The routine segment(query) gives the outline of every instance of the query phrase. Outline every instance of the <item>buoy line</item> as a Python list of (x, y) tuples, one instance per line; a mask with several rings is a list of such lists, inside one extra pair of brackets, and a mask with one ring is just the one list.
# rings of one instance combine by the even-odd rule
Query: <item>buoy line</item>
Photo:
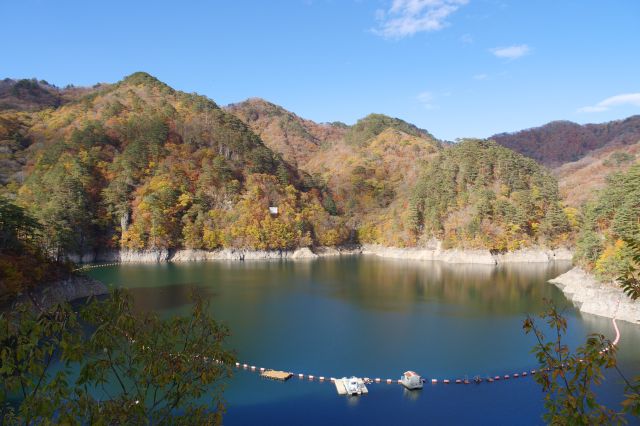
[[(429, 380), (423, 379), (424, 382), (434, 384), (468, 384), (472, 383), (479, 384), (484, 382), (491, 383), (512, 378), (516, 379), (520, 377), (534, 376), (539, 370), (532, 369), (532, 370), (519, 373), (490, 376), (483, 378), (477, 374), (470, 381), (467, 375), (462, 379), (441, 379), (433, 378)], [(324, 382), (324, 381), (335, 382), (336, 378), (328, 376), (319, 376), (310, 374), (298, 373), (291, 373), (292, 377), (296, 377), (301, 380), (315, 381)], [(401, 384), (401, 380), (397, 379), (383, 379), (378, 377), (374, 378), (364, 377), (365, 384)], [(273, 369), (262, 367), (258, 367), (245, 363), (235, 362), (235, 368), (260, 373)], [(621, 302), (621, 298), (619, 298), (612, 322), (616, 335), (614, 340), (611, 345), (616, 347), (620, 340), (621, 335), (616, 320), (618, 310)], [(115, 262), (93, 265), (87, 265), (74, 269), (74, 271), (79, 271), (98, 268), (123, 265), (123, 262)], [(150, 263), (148, 262), (126, 262), (127, 264), (142, 263)], [(547, 367), (544, 371), (551, 371)], [(602, 350), (606, 352), (609, 348)]]

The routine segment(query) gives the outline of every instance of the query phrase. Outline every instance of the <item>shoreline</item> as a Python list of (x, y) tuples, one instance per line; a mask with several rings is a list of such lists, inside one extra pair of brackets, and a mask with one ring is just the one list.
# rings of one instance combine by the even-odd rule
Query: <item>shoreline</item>
[(595, 276), (578, 267), (574, 268), (565, 273), (548, 281), (561, 289), (567, 298), (583, 313), (625, 321), (636, 325), (640, 324), (640, 300), (634, 301), (627, 296), (618, 285), (613, 282), (599, 282)]
[(211, 251), (190, 249), (166, 250), (111, 250), (79, 256), (70, 256), (70, 260), (80, 264), (103, 263), (146, 263), (185, 262), (219, 260), (280, 260), (284, 259), (297, 260), (305, 260), (326, 257), (365, 254), (388, 258), (412, 260), (435, 261), (451, 264), (471, 264), (494, 265), (509, 263), (546, 263), (554, 261), (572, 261), (573, 253), (565, 248), (554, 249), (536, 248), (529, 248), (503, 253), (494, 253), (486, 249), (467, 250), (459, 249), (423, 248), (399, 248), (368, 244), (357, 246), (300, 248), (293, 250), (267, 250), (221, 249)]
[[(94, 296), (100, 296), (108, 294), (109, 290), (105, 284), (86, 275), (73, 273), (74, 274), (64, 279), (54, 281), (42, 284), (39, 288), (28, 291), (20, 295), (15, 299), (14, 303), (26, 304), (37, 310), (47, 309), (59, 303), (72, 302), (79, 299), (83, 299)], [(4, 309), (12, 305), (9, 303)]]

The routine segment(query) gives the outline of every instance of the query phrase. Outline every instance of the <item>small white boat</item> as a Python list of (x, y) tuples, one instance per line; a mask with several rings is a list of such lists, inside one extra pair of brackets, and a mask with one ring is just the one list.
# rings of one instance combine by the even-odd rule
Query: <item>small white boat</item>
[(419, 389), (423, 389), (423, 381), (420, 375), (412, 371), (407, 371), (400, 377), (401, 384), (410, 390)]

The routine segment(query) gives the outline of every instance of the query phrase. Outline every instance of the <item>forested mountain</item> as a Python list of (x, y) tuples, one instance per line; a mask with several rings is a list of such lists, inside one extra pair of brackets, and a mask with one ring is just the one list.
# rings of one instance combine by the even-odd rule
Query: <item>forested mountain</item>
[(400, 120), (380, 115), (370, 115), (356, 123), (345, 135), (345, 139), (328, 145), (321, 150), (303, 168), (314, 176), (318, 176), (330, 189), (339, 212), (348, 218), (350, 227), (358, 231), (358, 241), (397, 246), (413, 246), (416, 242), (413, 234), (407, 229), (407, 207), (420, 170), (424, 163), (434, 157), (441, 148), (439, 142), (425, 133), (416, 130)]
[(632, 261), (632, 251), (625, 241), (637, 241), (640, 230), (640, 164), (635, 164), (625, 172), (616, 173), (608, 177), (606, 186), (598, 192), (596, 197), (585, 206), (582, 224), (576, 246), (576, 259), (586, 267), (595, 271), (597, 275), (604, 279), (609, 279), (621, 276), (627, 271)]
[(602, 148), (635, 144), (640, 141), (640, 116), (633, 116), (623, 120), (619, 120), (601, 124), (591, 124), (581, 125), (567, 121), (557, 121), (549, 123), (543, 126), (512, 133), (503, 133), (495, 135), (490, 138), (499, 144), (514, 150), (539, 162), (549, 167), (557, 167), (565, 163), (577, 161), (591, 152)]
[(320, 148), (324, 144), (342, 139), (347, 129), (346, 125), (339, 123), (332, 124), (324, 123), (316, 123), (310, 120), (303, 119), (279, 106), (258, 98), (252, 98), (240, 103), (230, 105), (225, 108), (247, 124), (253, 131), (259, 135), (268, 147), (282, 155), (285, 160), (295, 165), (304, 165)]
[[(442, 239), (450, 247), (484, 247), (500, 250), (517, 248), (533, 244), (568, 244), (571, 236), (570, 218), (575, 223), (576, 210), (563, 211), (556, 179), (535, 162), (495, 144), (477, 141), (466, 141), (459, 144), (444, 145), (427, 132), (399, 119), (372, 113), (346, 129), (342, 139), (322, 144), (308, 162), (298, 165), (331, 190), (337, 211), (347, 218), (349, 227), (357, 231), (358, 241), (396, 246), (422, 245), (432, 238)], [(279, 147), (276, 141), (266, 142), (278, 152)], [(259, 132), (252, 121), (246, 123)], [(246, 114), (238, 116), (247, 121)]]
[[(116, 84), (107, 86), (68, 104), (29, 115), (15, 142), (28, 139), (26, 177), (16, 194), (17, 202), (26, 207), (43, 224), (50, 251), (59, 254), (84, 252), (100, 247), (122, 247), (135, 249), (184, 247), (212, 249), (223, 246), (281, 249), (316, 243), (334, 243), (339, 225), (322, 206), (324, 193), (262, 143), (259, 137), (239, 120), (205, 97), (176, 91), (145, 73), (136, 73)], [(268, 206), (279, 206), (279, 214), (273, 217), (269, 212)], [(16, 183), (4, 187), (9, 194)]]
[[(58, 257), (105, 248), (152, 249), (235, 247), (257, 249), (287, 249), (311, 245), (333, 245), (349, 242), (366, 242), (397, 246), (415, 246), (435, 236), (450, 246), (483, 247), (500, 250), (535, 244), (565, 244), (568, 240), (568, 218), (559, 202), (557, 182), (536, 163), (491, 142), (471, 141), (445, 146), (426, 131), (401, 120), (374, 113), (352, 125), (313, 123), (263, 100), (253, 99), (223, 109), (207, 98), (175, 90), (146, 73), (136, 73), (115, 84), (96, 86), (83, 95), (37, 111), (0, 111), (1, 191), (29, 212), (40, 224), (47, 251)], [(277, 207), (278, 213), (271, 213), (268, 207)]]
[(406, 228), (406, 213), (410, 194), (416, 181), (421, 162), (430, 158), (441, 148), (439, 142), (426, 131), (399, 119), (373, 113), (350, 127), (339, 123), (329, 124), (319, 124), (299, 117), (281, 107), (256, 99), (251, 99), (242, 103), (229, 106), (228, 110), (237, 116), (262, 137), (266, 145), (285, 156), (293, 157), (300, 168), (311, 175), (318, 186), (325, 188), (332, 194), (332, 199), (326, 199), (325, 207), (345, 218), (350, 229), (357, 232), (358, 239), (363, 242), (377, 242), (390, 245), (414, 245), (415, 237)]
[(571, 229), (569, 218), (563, 210), (556, 181), (550, 173), (534, 161), (490, 141), (466, 140), (444, 150), (433, 160), (426, 164), (416, 185), (409, 210), (410, 227), (419, 239), (439, 238), (448, 247), (489, 248), (497, 250), (512, 250), (538, 242), (550, 246), (567, 243)]

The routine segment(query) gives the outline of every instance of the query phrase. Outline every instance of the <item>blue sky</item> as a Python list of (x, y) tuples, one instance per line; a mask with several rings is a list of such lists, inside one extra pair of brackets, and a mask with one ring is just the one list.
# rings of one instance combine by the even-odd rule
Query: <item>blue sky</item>
[(314, 121), (342, 121), (350, 124), (373, 111), (399, 117), (426, 129), (439, 138), (486, 137), (497, 132), (519, 130), (562, 118), (579, 122), (602, 122), (640, 113), (640, 0), (535, 0), (342, 0), (114, 1), (68, 1), (0, 0), (3, 22), (0, 33), (3, 43), (0, 77), (38, 77), (60, 86), (114, 82), (139, 69), (149, 72), (177, 89), (204, 94), (222, 105), (260, 96)]

